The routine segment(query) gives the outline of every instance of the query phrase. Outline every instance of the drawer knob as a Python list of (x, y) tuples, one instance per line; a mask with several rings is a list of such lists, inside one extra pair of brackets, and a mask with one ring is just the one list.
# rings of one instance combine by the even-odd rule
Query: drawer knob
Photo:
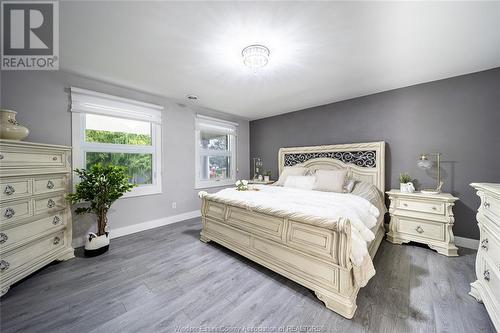
[(0, 160), (3, 160), (4, 159), (4, 155), (2, 154), (0, 154)]
[(58, 245), (60, 243), (61, 239), (59, 237), (55, 237), (53, 241), (54, 246), (55, 245)]
[(437, 210), (437, 207), (433, 206), (432, 209), (433, 210)]
[(54, 161), (57, 161), (58, 157), (57, 159), (57, 156), (56, 156), (52, 157), (53, 162)]
[(408, 204), (407, 203), (403, 203), (404, 208), (405, 207), (408, 207)]
[(485, 208), (490, 208), (490, 203), (488, 202), (484, 202), (483, 205)]
[(420, 233), (420, 234), (424, 232), (424, 230), (421, 226), (417, 226), (415, 230), (419, 233)]
[(486, 251), (488, 251), (488, 242), (489, 244), (488, 238), (486, 238), (482, 240), (481, 243), (481, 248)]
[(55, 207), (56, 204), (54, 200), (50, 199), (47, 201), (47, 207), (50, 208), (51, 208)]
[(7, 195), (11, 195), (15, 193), (15, 191), (14, 187), (10, 185), (6, 185), (5, 190), (4, 188), (4, 193)]
[(54, 216), (52, 223), (55, 225), (56, 225), (60, 222), (60, 218), (58, 216)]
[(4, 213), (4, 217), (8, 219), (12, 218), (15, 214), (15, 212), (13, 208), (7, 207), (9, 208), (6, 208)]
[(8, 240), (8, 236), (4, 233), (0, 233), (0, 244), (6, 243), (5, 242)]
[(47, 183), (46, 187), (49, 189), (53, 189), (54, 188), (54, 184), (50, 179)]
[(4, 271), (8, 269), (10, 267), (10, 263), (4, 260), (0, 260), (0, 271)]
[(489, 281), (490, 281), (490, 271), (487, 269), (486, 269), (483, 274), (484, 280)]

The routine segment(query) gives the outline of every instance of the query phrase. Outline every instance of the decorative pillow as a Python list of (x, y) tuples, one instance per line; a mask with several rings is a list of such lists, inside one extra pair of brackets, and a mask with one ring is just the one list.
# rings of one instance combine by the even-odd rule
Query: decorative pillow
[(355, 184), (355, 180), (351, 178), (347, 178), (344, 185), (343, 189), (343, 193), (351, 193), (353, 189)]
[(278, 181), (273, 185), (283, 186), (288, 176), (303, 176), (308, 170), (308, 169), (304, 167), (290, 166), (286, 166), (280, 175)]
[(286, 187), (296, 188), (300, 189), (311, 190), (314, 188), (315, 180), (316, 182), (316, 177), (314, 176), (288, 176), (283, 186)]
[(384, 196), (376, 186), (372, 184), (366, 182), (360, 181), (356, 181), (353, 189), (351, 194), (356, 195), (362, 197), (366, 199), (376, 207), (378, 208), (380, 213), (383, 214), (387, 211), (384, 201)]
[(319, 169), (315, 171), (316, 181), (314, 190), (342, 193), (346, 179), (347, 173), (347, 169), (329, 170), (323, 170)]

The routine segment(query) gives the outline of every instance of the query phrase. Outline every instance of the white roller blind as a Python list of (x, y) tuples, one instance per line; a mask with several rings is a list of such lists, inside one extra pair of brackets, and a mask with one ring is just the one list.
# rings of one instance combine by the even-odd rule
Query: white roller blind
[(161, 124), (163, 107), (161, 106), (110, 95), (74, 87), (71, 87), (71, 112), (90, 113), (145, 121)]
[(220, 134), (231, 134), (236, 135), (236, 132), (238, 124), (234, 122), (227, 121), (198, 114), (196, 117), (196, 129), (205, 132)]

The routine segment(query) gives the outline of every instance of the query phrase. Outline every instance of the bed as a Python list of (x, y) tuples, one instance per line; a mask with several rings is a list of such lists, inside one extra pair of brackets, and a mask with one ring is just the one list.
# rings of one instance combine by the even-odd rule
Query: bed
[[(200, 239), (204, 242), (214, 241), (312, 290), (327, 308), (347, 318), (352, 318), (356, 310), (356, 299), (359, 291), (375, 273), (372, 262), (384, 234), (384, 220), (385, 205), (382, 209), (372, 230), (374, 236), (372, 241), (366, 244), (367, 254), (361, 262), (354, 260), (353, 252), (355, 223), (346, 217), (340, 216), (334, 218), (319, 214), (304, 214), (303, 210), (278, 209), (274, 206), (262, 204), (258, 205), (241, 197), (234, 200), (216, 194), (200, 193), (202, 200), (202, 228)], [(278, 157), (280, 174), (285, 166), (302, 166), (313, 172), (319, 169), (347, 169), (349, 177), (357, 181), (374, 185), (381, 196), (383, 205), (383, 194), (385, 190), (385, 142), (380, 142), (305, 147), (281, 148)], [(290, 195), (289, 191), (261, 185), (258, 192), (243, 194), (255, 198), (270, 196), (280, 197), (280, 191)], [(323, 199), (329, 200), (328, 194), (313, 193), (310, 200)], [(339, 199), (341, 195), (350, 196), (346, 194), (336, 194)]]

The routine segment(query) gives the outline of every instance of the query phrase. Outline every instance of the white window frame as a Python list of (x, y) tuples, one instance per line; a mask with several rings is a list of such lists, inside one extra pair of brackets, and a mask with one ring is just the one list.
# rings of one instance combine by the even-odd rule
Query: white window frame
[[(195, 188), (199, 189), (232, 185), (235, 183), (238, 170), (237, 163), (237, 131), (238, 123), (228, 121), (202, 115), (198, 114), (195, 120)], [(227, 156), (231, 157), (230, 168), (231, 177), (229, 179), (205, 180), (201, 179), (201, 157), (206, 155), (215, 156)], [(226, 134), (230, 136), (229, 145), (230, 149), (229, 153), (226, 151), (221, 151), (205, 149), (201, 148), (199, 142), (203, 131), (214, 133)]]
[[(71, 87), (72, 134), (72, 160), (73, 168), (86, 168), (85, 157), (87, 152), (132, 153), (142, 153), (152, 154), (152, 184), (141, 185), (134, 187), (131, 191), (124, 194), (123, 198), (157, 194), (162, 193), (162, 182), (161, 178), (162, 162), (162, 119), (163, 107), (158, 105), (151, 104), (114, 96), (74, 87)], [(150, 122), (151, 128), (151, 138), (152, 142), (151, 146), (129, 145), (85, 142), (86, 114), (92, 114)], [(78, 177), (74, 174), (73, 184), (78, 183)]]

